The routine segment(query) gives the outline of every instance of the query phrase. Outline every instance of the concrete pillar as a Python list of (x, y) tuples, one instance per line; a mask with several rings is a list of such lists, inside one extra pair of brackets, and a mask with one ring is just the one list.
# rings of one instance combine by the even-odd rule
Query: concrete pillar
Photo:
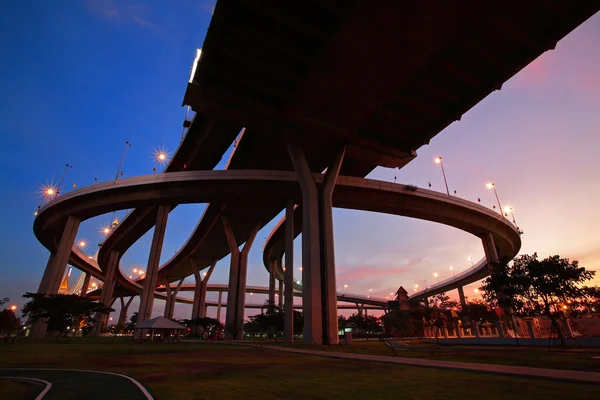
[(346, 150), (345, 146), (342, 146), (337, 153), (333, 163), (328, 167), (322, 184), (319, 191), (320, 202), (321, 246), (321, 274), (322, 296), (323, 318), (323, 340), (325, 344), (339, 344), (338, 327), (337, 304), (337, 293), (335, 259), (334, 250), (334, 237), (332, 207), (332, 196)]
[[(152, 312), (154, 297), (158, 274), (158, 268), (168, 219), (168, 215), (170, 210), (170, 205), (163, 205), (158, 207), (156, 222), (149, 256), (143, 288), (140, 297), (140, 305), (138, 313), (138, 324), (149, 319)], [(143, 334), (142, 330), (136, 330), (137, 338)]]
[(91, 278), (91, 274), (87, 273), (86, 272), (84, 279), (80, 292), (80, 296), (84, 298), (87, 294), (88, 289), (89, 291), (89, 286)]
[(328, 167), (321, 187), (317, 186), (302, 149), (293, 136), (289, 132), (286, 136), (286, 143), (302, 192), (303, 216), (303, 232), (302, 236), (303, 268), (302, 278), (303, 292), (304, 340), (309, 343), (320, 344), (338, 344), (337, 319), (337, 295), (336, 291), (332, 209), (332, 194), (345, 152), (345, 147), (341, 148), (332, 165)]
[(294, 202), (288, 201), (286, 205), (285, 248), (285, 268), (284, 275), (285, 291), (284, 295), (285, 299), (284, 306), (284, 341), (287, 343), (293, 343), (294, 328), (293, 285), (293, 276), (294, 268), (293, 255), (294, 251), (293, 247), (294, 233)]
[[(112, 307), (114, 289), (116, 281), (115, 277), (115, 273), (119, 263), (120, 255), (117, 251), (111, 251), (109, 255), (109, 259), (106, 270), (104, 273), (104, 282), (101, 291), (100, 302), (108, 307)], [(96, 323), (94, 327), (94, 336), (100, 336), (107, 323), (110, 314), (96, 314)]]
[(206, 273), (203, 279), (197, 266), (191, 258), (190, 261), (192, 264), (196, 285), (195, 285), (193, 305), (192, 312), (192, 319), (206, 317), (205, 307), (206, 303), (206, 299), (207, 285), (211, 275), (216, 265), (217, 259), (213, 262)]
[(274, 305), (275, 304), (276, 282), (276, 260), (270, 260), (269, 271), (269, 288), (268, 299), (269, 303)]
[(491, 232), (485, 232), (481, 237), (486, 258), (491, 269), (491, 264), (497, 262), (499, 259), (497, 249)]
[(239, 340), (243, 339), (243, 326), (245, 307), (245, 299), (247, 272), (247, 262), (248, 254), (261, 224), (260, 222), (254, 227), (240, 253), (239, 249), (239, 245), (236, 240), (230, 221), (227, 217), (221, 217), (231, 256), (227, 304), (226, 323), (226, 333), (229, 338), (233, 338)]
[(121, 301), (121, 309), (119, 315), (118, 326), (123, 327), (125, 326), (127, 318), (128, 309), (133, 300), (135, 296), (131, 296), (127, 302), (125, 303), (122, 296), (120, 299)]
[(175, 288), (171, 288), (169, 281), (165, 285), (167, 293), (167, 300), (165, 306), (164, 317), (167, 318), (172, 319), (174, 314), (174, 309), (177, 295), (185, 278), (181, 278), (179, 282)]
[(460, 303), (463, 308), (466, 307), (466, 299), (464, 294), (464, 290), (462, 286), (460, 286), (457, 288), (458, 292), (460, 301)]
[(221, 321), (221, 312), (222, 300), (222, 296), (223, 292), (219, 290), (218, 294), (217, 313), (217, 318), (216, 318), (220, 323)]
[(278, 307), (283, 307), (284, 291), (284, 282), (283, 280), (279, 280), (278, 296)]

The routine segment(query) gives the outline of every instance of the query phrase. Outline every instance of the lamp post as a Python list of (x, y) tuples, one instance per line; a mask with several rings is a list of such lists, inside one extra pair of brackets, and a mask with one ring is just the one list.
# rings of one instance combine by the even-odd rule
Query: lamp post
[(496, 190), (495, 183), (491, 182), (490, 182), (486, 184), (486, 188), (490, 190), (493, 190), (499, 207), (499, 211), (504, 218), (504, 216), (503, 209), (499, 200), (499, 198)]
[(454, 278), (456, 277), (455, 273), (455, 269), (454, 266), (450, 266), (449, 269), (453, 272), (453, 276)]
[(508, 205), (504, 207), (504, 211), (507, 217), (508, 212), (509, 213), (510, 213), (513, 222), (516, 227), (518, 228), (515, 217), (513, 211), (513, 207), (509, 205)]
[(348, 287), (348, 284), (344, 284), (343, 286), (344, 290), (344, 294), (345, 294)]
[(473, 258), (470, 256), (466, 258), (471, 262), (472, 268), (474, 265)]
[(437, 279), (438, 286), (439, 284), (439, 275), (437, 272), (432, 275)]
[(61, 187), (65, 176), (68, 169), (73, 167), (71, 165), (67, 163), (60, 180), (58, 187), (56, 191), (56, 196), (58, 196), (60, 192)]
[(126, 141), (125, 144), (124, 150), (122, 156), (116, 176), (115, 181), (115, 182), (118, 180), (121, 170), (125, 155), (126, 151), (128, 147), (132, 147), (132, 144), (128, 141)]
[(367, 290), (369, 291), (368, 298), (370, 298), (372, 293), (372, 289)]
[(156, 173), (156, 170), (159, 165), (163, 165), (168, 162), (169, 158), (169, 154), (167, 150), (163, 149), (159, 149), (154, 151), (155, 166), (153, 168), (153, 173)]
[(435, 163), (440, 164), (442, 171), (446, 189), (447, 191), (448, 196), (450, 196), (447, 181), (443, 164), (442, 158), (443, 157), (439, 156), (434, 159)]

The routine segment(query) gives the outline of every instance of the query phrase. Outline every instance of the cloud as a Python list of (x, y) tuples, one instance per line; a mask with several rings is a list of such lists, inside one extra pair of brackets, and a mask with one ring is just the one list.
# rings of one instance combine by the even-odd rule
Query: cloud
[(88, 9), (93, 13), (100, 16), (109, 21), (120, 23), (124, 23), (131, 22), (143, 27), (156, 28), (147, 18), (149, 11), (149, 7), (145, 4), (137, 2), (117, 2), (114, 0), (88, 0), (87, 3)]

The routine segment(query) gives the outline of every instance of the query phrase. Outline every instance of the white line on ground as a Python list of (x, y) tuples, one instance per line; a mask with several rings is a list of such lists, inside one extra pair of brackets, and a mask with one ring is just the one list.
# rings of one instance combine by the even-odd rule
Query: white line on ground
[[(86, 370), (70, 369), (63, 369), (41, 368), (2, 368), (0, 371), (4, 370), (8, 370), (33, 371), (59, 371), (82, 372), (93, 373), (111, 375), (121, 377), (127, 379), (137, 386), (142, 393), (143, 393), (147, 400), (154, 400), (153, 398), (143, 385), (134, 379), (126, 375), (116, 373), (101, 371)], [(27, 379), (33, 379), (32, 377)], [(39, 397), (35, 399), (38, 400)]]
[(2, 376), (4, 377), (0, 377), (0, 379), (8, 379), (23, 380), (27, 380), (34, 381), (40, 383), (41, 383), (45, 386), (43, 390), (38, 395), (35, 399), (36, 400), (40, 400), (45, 396), (52, 386), (50, 382), (43, 380), (35, 378), (25, 377), (10, 377)]

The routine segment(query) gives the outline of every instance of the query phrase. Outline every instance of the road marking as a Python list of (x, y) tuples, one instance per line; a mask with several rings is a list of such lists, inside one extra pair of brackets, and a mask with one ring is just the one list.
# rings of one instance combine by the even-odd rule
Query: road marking
[[(41, 368), (2, 368), (0, 371), (4, 370), (5, 371), (58, 371), (77, 372), (81, 372), (103, 374), (116, 376), (121, 377), (127, 379), (137, 386), (139, 390), (143, 393), (147, 400), (154, 400), (153, 398), (143, 385), (142, 385), (136, 380), (126, 375), (116, 373), (101, 371), (84, 370), (72, 369), (63, 369)], [(42, 398), (38, 396), (37, 400)], [(26, 378), (29, 379), (34, 379), (32, 378)], [(46, 390), (43, 394), (45, 394)]]
[(45, 386), (43, 390), (38, 395), (35, 399), (36, 400), (40, 400), (45, 396), (52, 386), (50, 382), (43, 380), (35, 378), (25, 377), (8, 377), (2, 376), (4, 377), (0, 377), (0, 379), (7, 379), (24, 380), (28, 380), (37, 382), (41, 383)]

